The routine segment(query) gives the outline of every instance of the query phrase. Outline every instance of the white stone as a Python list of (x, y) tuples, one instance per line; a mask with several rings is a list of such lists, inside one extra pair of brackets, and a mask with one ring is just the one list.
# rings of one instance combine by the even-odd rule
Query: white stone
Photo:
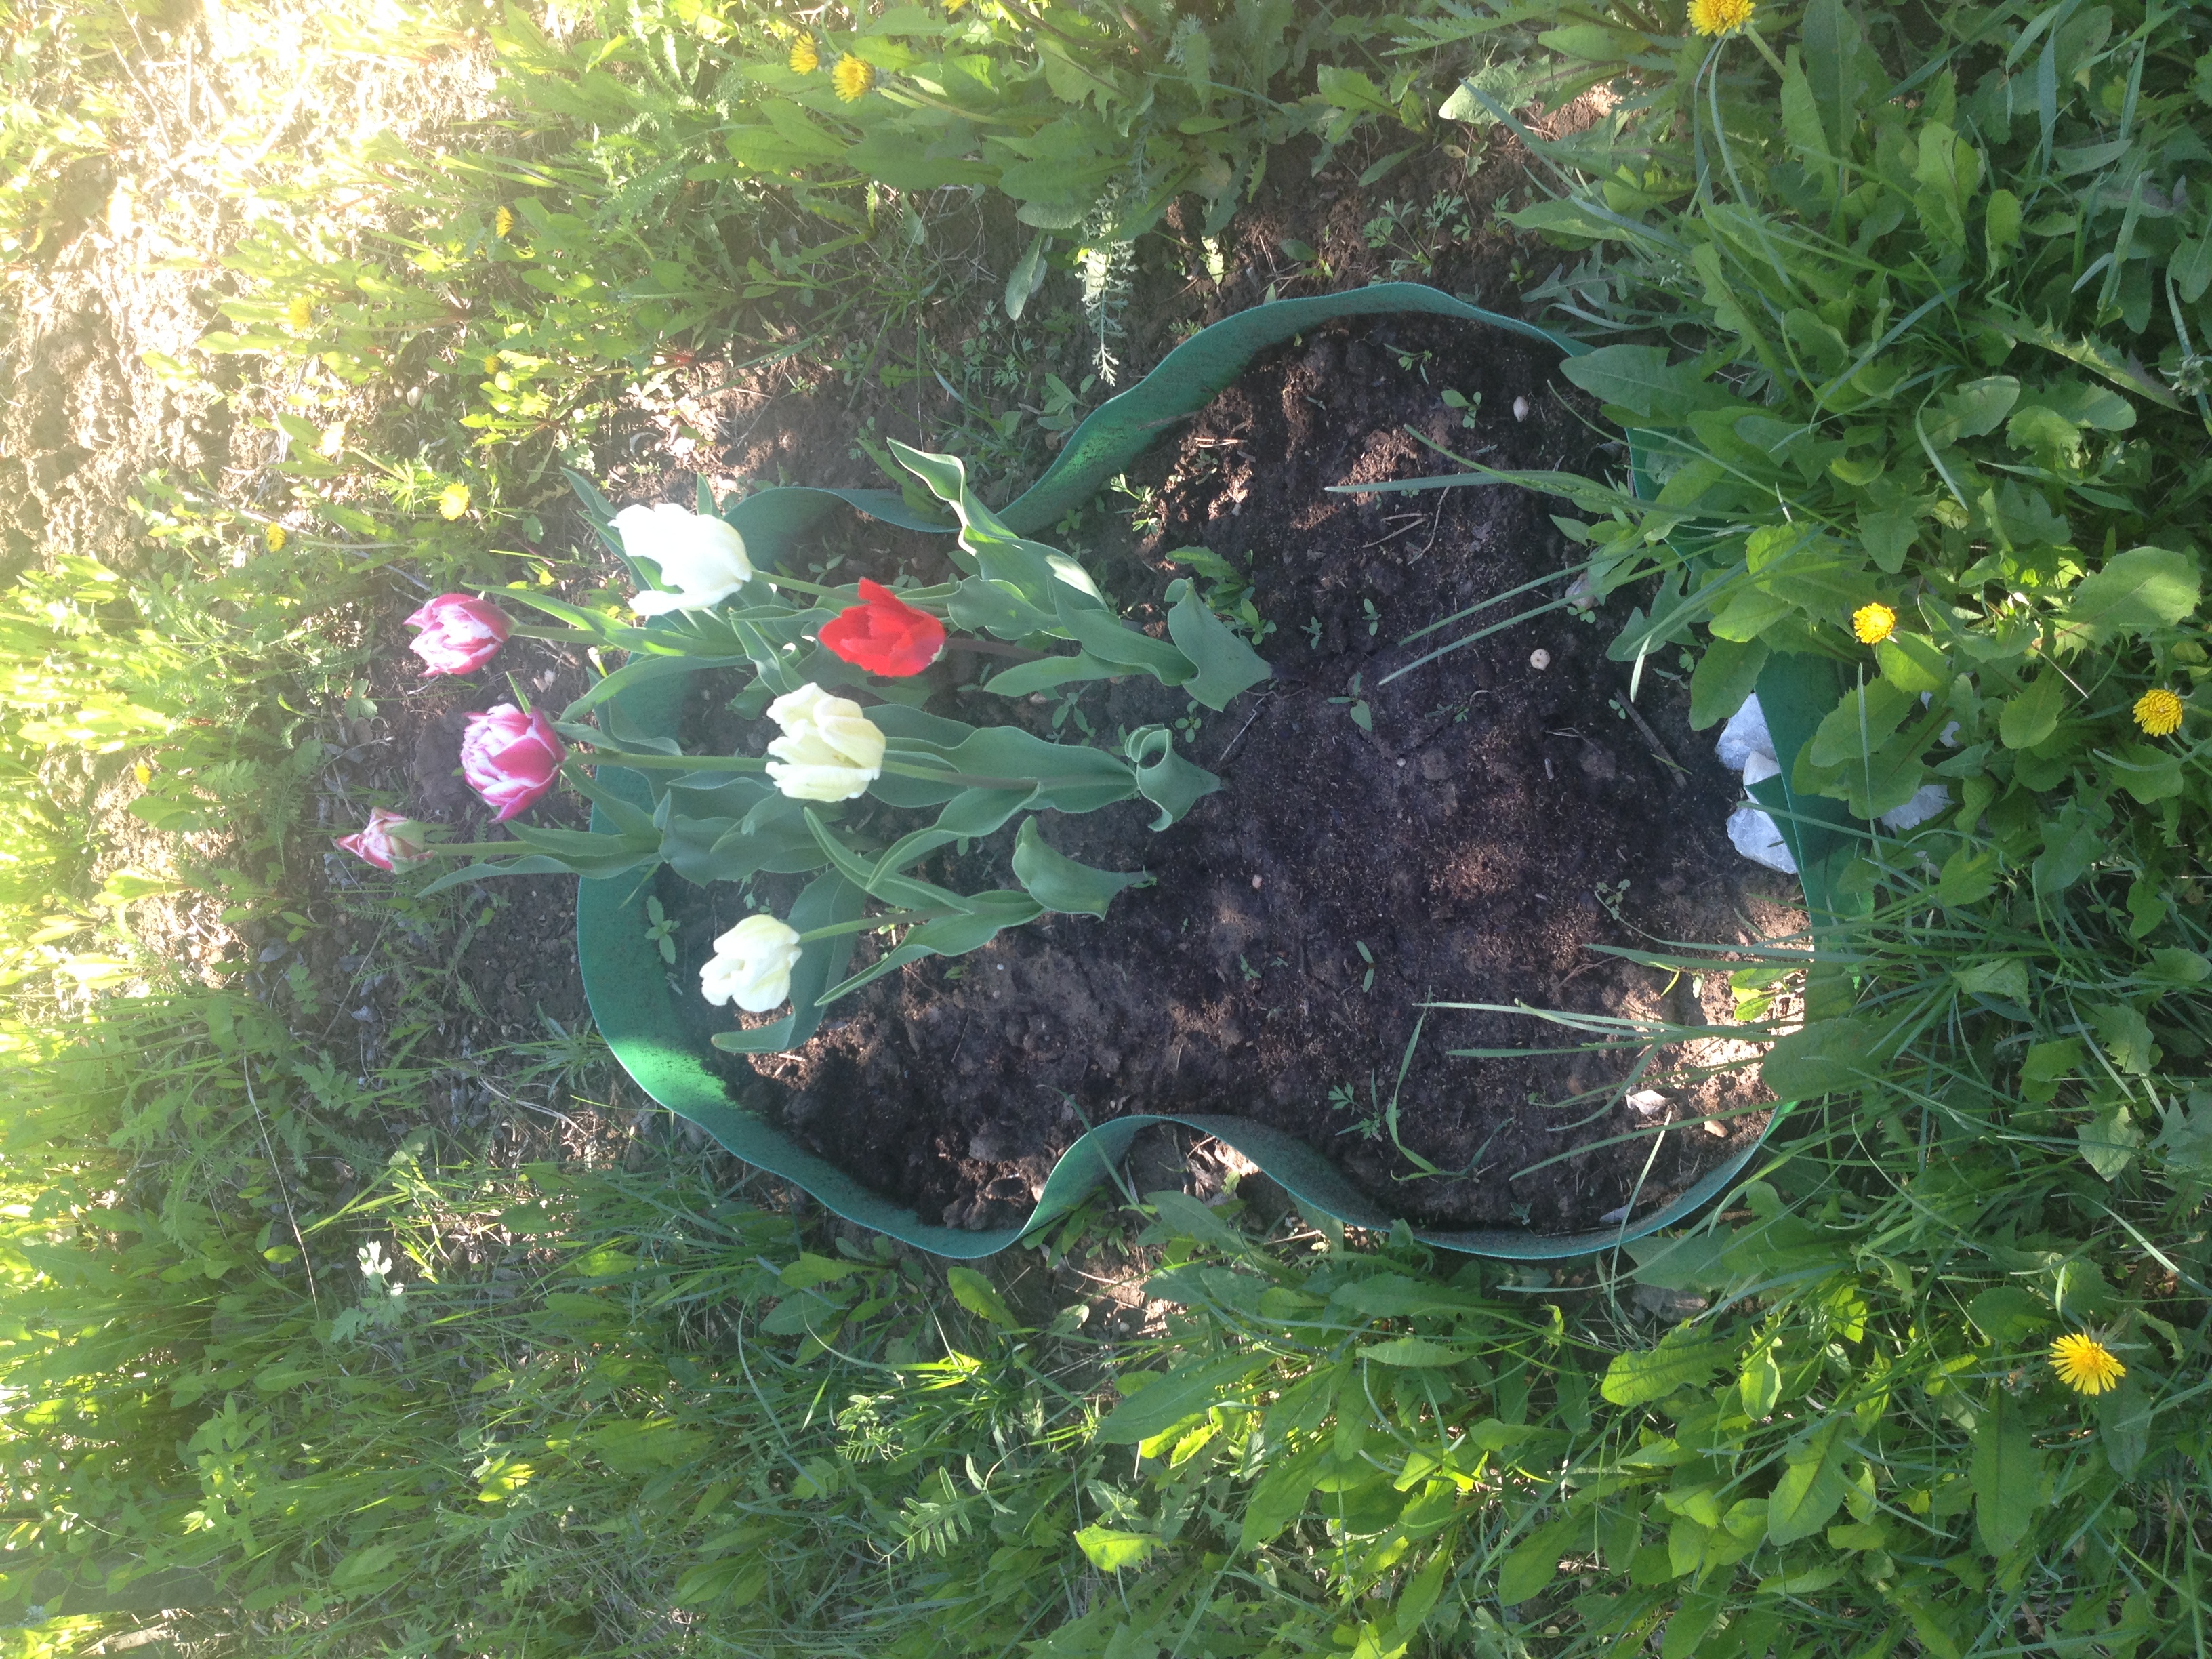
[(1787, 875), (1798, 873), (1794, 858), (1775, 821), (1766, 811), (1754, 805), (1743, 805), (1732, 813), (1726, 826), (1731, 842), (1740, 854), (1754, 862)]
[(1776, 760), (1776, 751), (1757, 696), (1753, 693), (1724, 726), (1716, 746), (1722, 763), (1734, 769), (1742, 769), (1753, 754), (1763, 756), (1769, 763)]
[(1947, 811), (1954, 804), (1947, 786), (1938, 784), (1923, 786), (1905, 805), (1881, 815), (1879, 821), (1887, 829), (1900, 834)]

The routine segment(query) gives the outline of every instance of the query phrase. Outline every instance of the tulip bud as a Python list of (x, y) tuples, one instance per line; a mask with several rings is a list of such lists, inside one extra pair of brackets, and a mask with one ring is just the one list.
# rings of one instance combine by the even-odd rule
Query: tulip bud
[(945, 649), (946, 632), (941, 622), (930, 613), (904, 603), (890, 590), (864, 577), (858, 584), (861, 603), (848, 608), (819, 630), (820, 644), (842, 659), (872, 672), (890, 677), (913, 676), (934, 663)]
[(406, 625), (420, 630), (410, 647), (427, 663), (422, 678), (472, 672), (495, 656), (509, 636), (512, 625), (503, 611), (489, 601), (460, 593), (447, 593), (431, 599), (406, 619)]
[(434, 856), (430, 848), (427, 825), (382, 808), (375, 808), (367, 826), (353, 836), (335, 838), (334, 844), (386, 872), (415, 867), (429, 861)]
[(661, 585), (672, 592), (641, 591), (631, 605), (636, 615), (653, 616), (682, 609), (712, 607), (751, 580), (754, 573), (739, 533), (722, 519), (696, 514), (673, 504), (628, 506), (612, 520), (629, 556), (649, 560), (658, 568)]
[(791, 973), (803, 954), (799, 933), (771, 915), (750, 915), (714, 940), (714, 954), (701, 969), (702, 992), (708, 1002), (720, 1007), (734, 1000), (738, 1008), (750, 1012), (767, 1012), (787, 1000)]
[(465, 780), (496, 811), (495, 822), (504, 822), (520, 812), (551, 789), (568, 752), (542, 709), (526, 714), (512, 704), (500, 704), (488, 711), (471, 715), (461, 742), (461, 770)]
[(828, 695), (811, 683), (774, 701), (766, 711), (785, 732), (769, 743), (768, 772), (782, 794), (797, 799), (828, 802), (857, 798), (880, 773), (886, 747), (884, 736), (853, 702)]

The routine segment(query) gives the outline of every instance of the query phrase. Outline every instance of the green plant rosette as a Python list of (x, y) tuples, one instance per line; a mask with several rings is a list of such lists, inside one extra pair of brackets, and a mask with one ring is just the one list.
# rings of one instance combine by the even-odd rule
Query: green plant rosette
[[(1361, 1228), (1389, 1231), (1401, 1219), (1352, 1183), (1332, 1161), (1300, 1140), (1245, 1117), (1208, 1114), (1143, 1114), (1115, 1118), (1082, 1135), (1054, 1164), (1030, 1218), (1019, 1226), (971, 1231), (934, 1224), (866, 1187), (736, 1103), (710, 1064), (711, 1050), (686, 1030), (644, 910), (649, 884), (630, 876), (579, 881), (578, 949), (587, 998), (599, 1031), (626, 1072), (652, 1099), (698, 1126), (737, 1157), (793, 1183), (837, 1215), (941, 1256), (968, 1261), (994, 1255), (1056, 1223), (1107, 1183), (1137, 1133), (1153, 1124), (1179, 1124), (1231, 1146), (1288, 1191), (1303, 1212)], [(1526, 322), (1490, 313), (1422, 284), (1384, 283), (1340, 295), (1270, 301), (1212, 325), (1178, 347), (1136, 385), (1103, 404), (1076, 428), (1048, 473), (1000, 514), (1018, 532), (1034, 535), (1082, 506), (1169, 425), (1204, 408), (1262, 350), (1336, 318), (1429, 313), (1504, 329), (1578, 356), (1587, 348)], [(1833, 665), (1812, 658), (1777, 655), (1757, 684), (1783, 770), (1752, 792), (1775, 816), (1798, 864), (1816, 930), (1835, 921), (1834, 874), (1854, 851), (1855, 830), (1839, 802), (1796, 795), (1786, 784), (1796, 753), (1841, 692)], [(1541, 1261), (1593, 1254), (1679, 1223), (1729, 1188), (1765, 1138), (1717, 1164), (1669, 1203), (1634, 1221), (1592, 1231), (1547, 1236), (1523, 1229), (1412, 1229), (1420, 1242), (1455, 1252)], [(893, 491), (777, 487), (760, 491), (726, 510), (758, 566), (773, 568), (823, 515), (842, 508), (922, 532), (951, 529)], [(638, 684), (618, 697), (625, 720), (647, 735), (674, 735), (684, 682), (673, 677)], [(604, 766), (598, 781), (613, 793), (649, 809), (651, 792), (639, 772)], [(1769, 1134), (1794, 1103), (1783, 1102), (1770, 1115)]]

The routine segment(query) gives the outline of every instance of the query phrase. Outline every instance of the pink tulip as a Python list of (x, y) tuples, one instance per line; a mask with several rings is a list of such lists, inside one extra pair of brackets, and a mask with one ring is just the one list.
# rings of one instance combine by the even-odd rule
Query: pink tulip
[(504, 822), (517, 815), (551, 789), (568, 752), (543, 710), (526, 714), (513, 704), (501, 704), (470, 716), (460, 745), (461, 769), (465, 781), (490, 805), (498, 808), (495, 822)]
[(422, 677), (470, 673), (490, 660), (509, 636), (512, 624), (501, 609), (486, 600), (458, 592), (434, 597), (406, 620), (407, 625), (421, 630), (410, 647), (428, 664)]
[(383, 808), (375, 808), (367, 826), (353, 836), (335, 838), (336, 846), (388, 872), (414, 867), (432, 860), (425, 825)]

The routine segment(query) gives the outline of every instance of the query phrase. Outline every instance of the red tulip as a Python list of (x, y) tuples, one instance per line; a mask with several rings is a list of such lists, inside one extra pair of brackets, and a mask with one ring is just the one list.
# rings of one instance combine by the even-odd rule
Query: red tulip
[(432, 599), (406, 620), (407, 625), (421, 630), (410, 647), (428, 664), (423, 678), (471, 672), (490, 660), (510, 635), (511, 623), (502, 611), (485, 599), (451, 592)]
[(373, 810), (368, 823), (355, 836), (334, 838), (336, 846), (359, 857), (376, 867), (387, 872), (414, 867), (429, 861), (433, 857), (423, 825), (402, 815), (378, 807)]
[(946, 630), (935, 616), (902, 602), (890, 591), (865, 577), (858, 584), (862, 603), (848, 608), (819, 630), (820, 642), (839, 658), (875, 674), (904, 678), (918, 673), (937, 660), (945, 649)]
[(495, 821), (505, 823), (551, 789), (568, 752), (542, 709), (526, 714), (513, 704), (500, 704), (487, 711), (471, 715), (460, 744), (461, 769), (466, 781), (489, 805), (498, 808)]

